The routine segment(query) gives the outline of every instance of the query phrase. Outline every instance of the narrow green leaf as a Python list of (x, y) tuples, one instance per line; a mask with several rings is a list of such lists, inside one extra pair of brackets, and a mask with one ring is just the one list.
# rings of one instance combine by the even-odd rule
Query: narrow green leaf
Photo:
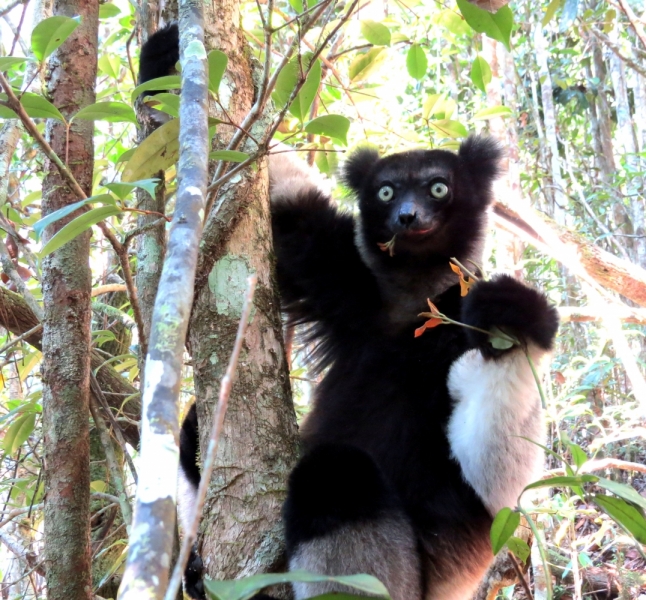
[(220, 150), (218, 151), (214, 151), (209, 154), (209, 159), (216, 160), (221, 160), (229, 162), (237, 163), (241, 163), (248, 159), (250, 155), (246, 153), (238, 151), (224, 150)]
[(320, 61), (316, 61), (310, 65), (311, 55), (307, 54), (303, 58), (304, 69), (309, 69), (306, 80), (290, 107), (290, 113), (300, 120), (299, 121), (304, 122), (308, 115), (312, 103), (318, 92), (321, 79), (322, 70)]
[(119, 157), (116, 162), (119, 163), (128, 161), (134, 153), (136, 149), (137, 148), (132, 148), (123, 152)]
[(557, 476), (531, 483), (524, 488), (523, 492), (532, 489), (547, 487), (566, 487), (570, 488), (579, 487), (586, 483), (594, 483), (598, 482), (599, 478), (593, 475), (576, 475), (574, 476)]
[(28, 58), (9, 56), (0, 57), (0, 71), (4, 71), (8, 70), (13, 67), (21, 64), (28, 61)]
[(331, 175), (336, 172), (338, 165), (338, 153), (329, 151), (329, 145), (325, 144), (321, 149), (321, 151), (314, 152), (315, 162), (319, 170), (324, 174)]
[(551, 21), (559, 7), (562, 5), (563, 0), (551, 0), (547, 8), (544, 16), (541, 23), (544, 28), (550, 21)]
[(310, 121), (306, 124), (304, 129), (308, 133), (334, 138), (347, 145), (347, 135), (350, 125), (350, 120), (343, 116), (330, 114), (318, 117)]
[(87, 198), (59, 209), (49, 214), (45, 217), (34, 223), (33, 228), (38, 240), (46, 227), (72, 213), (83, 206), (97, 202), (102, 202), (114, 206), (115, 204), (114, 198), (108, 194), (102, 194)]
[(422, 116), (425, 120), (436, 113), (436, 109), (440, 108), (444, 98), (444, 94), (429, 94), (425, 100), (423, 104), (422, 112)]
[(358, 54), (352, 61), (349, 67), (349, 77), (352, 82), (356, 83), (366, 79), (380, 68), (388, 55), (387, 50), (383, 47), (375, 47), (363, 53)]
[(413, 44), (409, 49), (406, 61), (407, 69), (410, 76), (417, 80), (421, 80), (425, 76), (428, 66), (428, 61), (425, 50), (418, 44)]
[(71, 34), (76, 29), (80, 23), (80, 18), (71, 18), (64, 16), (53, 16), (42, 21), (35, 26), (32, 32), (31, 41), (31, 48), (35, 56), (39, 61), (43, 61), (55, 51)]
[(512, 336), (504, 332), (496, 326), (492, 326), (490, 329), (489, 342), (493, 348), (500, 350), (507, 350), (518, 344), (517, 340)]
[(139, 85), (134, 89), (131, 95), (131, 100), (133, 104), (141, 93), (152, 90), (155, 91), (161, 90), (178, 89), (181, 87), (181, 79), (179, 75), (170, 75), (161, 77), (150, 80)]
[(209, 90), (217, 94), (219, 89), (219, 86), (228, 64), (228, 58), (226, 54), (219, 50), (213, 50), (208, 54), (209, 76)]
[(85, 107), (80, 110), (74, 115), (73, 119), (77, 119), (97, 121), (116, 122), (128, 122), (136, 124), (137, 120), (133, 109), (128, 105), (122, 102), (108, 101), (96, 103)]
[(483, 109), (479, 111), (474, 115), (473, 120), (485, 120), (493, 118), (499, 117), (503, 118), (512, 116), (512, 111), (509, 107), (505, 106), (495, 106), (489, 108)]
[(490, 535), (492, 547), (494, 555), (498, 553), (513, 534), (520, 523), (520, 514), (507, 507), (505, 507), (497, 513), (491, 526)]
[(460, 138), (467, 137), (468, 133), (467, 129), (458, 121), (447, 119), (431, 121), (428, 123), (432, 128), (445, 135), (452, 138)]
[(620, 498), (611, 496), (607, 496), (600, 494), (596, 494), (593, 498), (594, 502), (615, 521), (622, 526), (632, 534), (639, 543), (646, 544), (646, 520), (640, 511), (631, 504)]
[(160, 180), (157, 178), (152, 178), (131, 182), (116, 182), (104, 184), (105, 187), (114, 193), (122, 200), (126, 198), (135, 188), (142, 188), (149, 194), (154, 197), (156, 188)]
[(122, 12), (114, 3), (107, 2), (100, 5), (99, 10), (99, 18), (103, 19), (113, 17), (118, 15)]
[(146, 103), (158, 110), (164, 112), (175, 118), (179, 118), (179, 114), (180, 96), (172, 93), (159, 93), (152, 96), (147, 96)]
[(391, 34), (389, 29), (381, 23), (371, 20), (363, 20), (361, 23), (361, 32), (365, 39), (370, 43), (377, 46), (389, 46), (391, 42)]
[(572, 455), (572, 457), (577, 468), (579, 468), (589, 460), (587, 455), (585, 451), (578, 445), (568, 440), (566, 444)]
[(130, 158), (124, 169), (122, 176), (122, 182), (132, 182), (151, 178), (161, 170), (165, 170), (175, 164), (179, 155), (179, 119), (173, 119), (157, 129), (140, 144)]
[(491, 82), (492, 76), (490, 67), (487, 61), (480, 56), (477, 56), (472, 65), (470, 73), (470, 77), (475, 86), (483, 92), (486, 93), (486, 86)]
[(115, 206), (102, 206), (91, 210), (81, 215), (69, 223), (55, 234), (40, 251), (39, 256), (43, 258), (52, 252), (58, 249), (66, 243), (73, 239), (97, 223), (122, 212), (120, 208)]
[(205, 586), (208, 596), (214, 600), (248, 600), (258, 591), (270, 585), (292, 582), (310, 583), (325, 582), (335, 582), (358, 590), (370, 596), (376, 596), (382, 598), (389, 598), (388, 593), (384, 585), (375, 578), (369, 575), (359, 575), (339, 576), (335, 577), (315, 574), (305, 571), (293, 571), (288, 573), (276, 574), (263, 574), (246, 577), (238, 580), (226, 581), (205, 580)]
[(16, 452), (34, 430), (36, 415), (35, 413), (27, 413), (16, 419), (7, 432), (3, 441), (3, 449), (9, 454)]
[(102, 493), (107, 492), (108, 488), (107, 484), (103, 481), (99, 480), (95, 480), (90, 483), (90, 489), (95, 492), (99, 492)]
[(633, 488), (629, 485), (599, 477), (598, 480), (597, 485), (630, 502), (637, 505), (644, 510), (646, 510), (646, 499)]
[(116, 57), (105, 54), (98, 58), (98, 66), (101, 71), (113, 79), (118, 80), (120, 72), (120, 68), (121, 64), (120, 60)]
[(525, 564), (530, 554), (530, 549), (527, 543), (523, 540), (517, 537), (513, 536), (507, 540), (507, 545), (510, 551), (519, 559)]
[(465, 0), (457, 0), (458, 7), (467, 22), (476, 32), (484, 34), (493, 39), (501, 42), (510, 50), (510, 38), (513, 25), (513, 14), (511, 10), (508, 6), (504, 6), (498, 10), (495, 14), (490, 13)]

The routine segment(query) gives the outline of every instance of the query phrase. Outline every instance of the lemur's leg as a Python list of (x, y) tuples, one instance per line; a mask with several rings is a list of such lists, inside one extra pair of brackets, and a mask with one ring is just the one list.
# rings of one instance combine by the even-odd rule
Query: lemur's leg
[[(284, 511), (286, 538), (290, 570), (305, 570), (326, 575), (344, 575), (367, 573), (376, 576), (387, 588), (393, 600), (421, 600), (421, 580), (420, 561), (414, 532), (378, 467), (366, 453), (351, 446), (330, 444), (316, 447), (299, 462), (290, 478), (288, 496)], [(293, 583), (296, 600), (300, 600), (331, 592), (358, 592), (334, 583)]]

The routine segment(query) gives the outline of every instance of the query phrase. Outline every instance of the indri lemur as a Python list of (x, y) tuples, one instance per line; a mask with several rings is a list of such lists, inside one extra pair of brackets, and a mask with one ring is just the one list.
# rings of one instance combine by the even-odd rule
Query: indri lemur
[[(358, 200), (359, 215), (339, 210), (316, 182), (309, 167), (288, 153), (270, 157), (272, 219), (278, 283), (283, 307), (291, 322), (306, 326), (318, 370), (327, 369), (315, 393), (314, 406), (302, 429), (303, 456), (291, 474), (283, 513), (289, 567), (328, 574), (370, 573), (382, 580), (394, 600), (467, 600), (492, 560), (489, 531), (493, 516), (503, 506), (514, 506), (523, 487), (539, 475), (543, 457), (540, 448), (522, 438), (543, 441), (543, 425), (538, 391), (525, 352), (537, 363), (552, 347), (558, 324), (557, 313), (542, 294), (506, 275), (476, 283), (464, 299), (448, 261), (454, 256), (464, 265), (481, 264), (487, 209), (492, 199), (492, 183), (498, 173), (501, 150), (493, 140), (475, 135), (462, 143), (457, 154), (441, 150), (415, 150), (380, 158), (374, 150), (361, 149), (350, 156), (343, 170), (342, 179)], [(188, 506), (198, 481), (196, 418), (192, 409), (181, 430), (180, 511)], [(417, 315), (428, 310), (427, 298), (451, 318), (487, 331), (495, 326), (515, 336), (522, 343), (507, 350), (494, 350), (488, 335), (454, 325), (439, 325), (415, 338), (414, 332), (425, 320)], [(333, 584), (294, 584), (297, 600), (340, 589)], [(148, 43), (160, 48), (141, 56), (162, 55), (166, 37), (153, 36)], [(187, 579), (192, 595), (202, 591)]]

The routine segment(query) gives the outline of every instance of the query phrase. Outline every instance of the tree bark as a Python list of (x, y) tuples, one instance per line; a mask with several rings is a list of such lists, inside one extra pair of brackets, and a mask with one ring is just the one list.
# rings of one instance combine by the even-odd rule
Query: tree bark
[[(44, 326), (43, 331), (43, 401), (45, 510), (44, 525), (48, 598), (52, 600), (92, 599), (89, 513), (90, 488), (89, 453), (89, 373), (90, 365), (91, 275), (89, 264), (90, 231), (86, 231), (47, 257), (43, 263)], [(49, 62), (48, 91), (52, 101), (68, 119), (82, 107), (94, 103), (98, 38), (98, 1), (58, 0), (54, 6), (54, 15), (80, 16), (80, 24), (68, 39), (52, 56)], [(72, 173), (87, 194), (91, 196), (94, 154), (92, 122), (77, 121), (67, 131), (63, 123), (49, 120), (46, 137), (56, 153), (65, 158)], [(43, 186), (43, 216), (79, 200), (55, 166), (49, 162)], [(78, 214), (73, 214), (47, 228), (44, 239), (48, 239)]]
[[(194, 365), (194, 374), (202, 444), (209, 432), (220, 379), (223, 374), (232, 348), (241, 311), (247, 275), (256, 272), (258, 281), (252, 313), (234, 383), (215, 469), (203, 514), (202, 555), (206, 557), (206, 569), (212, 578), (233, 578), (274, 569), (282, 556), (280, 510), (285, 494), (285, 481), (297, 455), (297, 430), (284, 351), (278, 299), (274, 290), (271, 237), (266, 169), (249, 170), (219, 189), (218, 205), (224, 195), (241, 200), (229, 240), (213, 237), (202, 245), (203, 252), (197, 272), (205, 274), (197, 289), (189, 336)], [(232, 121), (240, 123), (251, 107), (255, 96), (253, 74), (242, 32), (239, 28), (239, 0), (225, 0), (217, 5), (217, 16), (206, 14), (207, 34), (211, 45), (228, 54), (229, 66), (220, 88), (220, 99)], [(223, 146), (227, 140), (219, 136), (216, 143)]]

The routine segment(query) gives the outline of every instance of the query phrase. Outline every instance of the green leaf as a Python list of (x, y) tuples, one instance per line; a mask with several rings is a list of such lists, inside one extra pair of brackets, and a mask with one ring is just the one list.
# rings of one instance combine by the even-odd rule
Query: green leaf
[(349, 77), (352, 82), (356, 83), (366, 79), (373, 73), (379, 69), (389, 54), (384, 47), (372, 48), (366, 52), (358, 54), (352, 61), (349, 67)]
[(503, 118), (512, 116), (512, 111), (509, 107), (500, 105), (480, 110), (474, 115), (473, 120), (485, 120), (493, 118), (499, 117)]
[(504, 507), (497, 513), (491, 526), (490, 535), (492, 547), (494, 555), (498, 553), (513, 534), (520, 523), (520, 514), (508, 507)]
[(116, 5), (112, 3), (107, 2), (100, 5), (99, 10), (99, 18), (103, 19), (113, 17), (118, 15), (122, 12)]
[(377, 46), (389, 46), (391, 42), (391, 34), (389, 29), (381, 23), (371, 20), (363, 20), (361, 23), (361, 32), (365, 39), (370, 43)]
[(334, 138), (347, 145), (347, 135), (350, 125), (350, 120), (343, 116), (330, 114), (318, 117), (310, 121), (306, 124), (304, 129), (308, 133)]
[(318, 60), (309, 67), (312, 54), (309, 53), (301, 57), (296, 57), (285, 66), (278, 76), (273, 97), (278, 108), (282, 108), (287, 103), (301, 76), (301, 72), (309, 71), (306, 79), (298, 94), (290, 106), (290, 112), (303, 123), (307, 116), (312, 102), (318, 91), (321, 78), (321, 66)]
[(576, 475), (574, 476), (557, 476), (531, 483), (524, 488), (523, 492), (532, 489), (547, 487), (566, 487), (570, 488), (579, 487), (586, 483), (595, 483), (600, 479), (596, 476), (592, 475)]
[(299, 570), (280, 574), (263, 574), (246, 577), (242, 579), (230, 581), (218, 581), (206, 579), (204, 583), (208, 596), (215, 600), (248, 600), (258, 591), (270, 585), (292, 582), (310, 583), (325, 582), (333, 582), (351, 587), (365, 593), (370, 596), (385, 598), (389, 597), (385, 586), (374, 577), (365, 574), (332, 577)]
[(84, 213), (66, 225), (54, 235), (40, 251), (39, 256), (43, 258), (73, 239), (97, 223), (122, 212), (120, 208), (116, 206), (102, 206)]
[(226, 150), (220, 150), (218, 151), (214, 151), (209, 154), (209, 159), (215, 160), (219, 160), (236, 163), (241, 163), (248, 159), (250, 155), (246, 153), (238, 151)]
[(337, 170), (338, 164), (338, 153), (329, 151), (329, 146), (325, 145), (318, 151), (314, 153), (314, 160), (319, 170), (323, 173), (329, 175), (333, 174)]
[(552, 19), (554, 15), (564, 0), (551, 0), (551, 1), (547, 8), (544, 16), (541, 23), (544, 28)]
[(620, 498), (600, 494), (596, 494), (593, 498), (594, 502), (615, 521), (627, 530), (642, 544), (646, 544), (646, 520), (640, 511), (632, 505)]
[(119, 157), (116, 162), (119, 163), (128, 161), (134, 153), (136, 149), (137, 148), (132, 148), (123, 152)]
[(438, 23), (446, 28), (455, 35), (464, 35), (468, 36), (472, 35), (473, 29), (466, 23), (465, 19), (458, 14), (454, 10), (448, 9), (441, 12), (438, 18)]
[(597, 485), (634, 504), (646, 511), (646, 499), (633, 488), (631, 486), (618, 482), (599, 477), (598, 480)]
[[(179, 114), (180, 96), (172, 93), (160, 93), (147, 97), (147, 102), (157, 110), (165, 112), (175, 118), (179, 118)], [(148, 101), (152, 99), (152, 104)]]
[(36, 415), (35, 413), (29, 413), (18, 417), (10, 427), (6, 433), (3, 442), (3, 448), (8, 455), (16, 452), (34, 430)]
[[(57, 108), (43, 97), (37, 94), (29, 92), (25, 92), (20, 99), (20, 101), (26, 113), (33, 118), (53, 118), (65, 122), (63, 115), (59, 112)], [(7, 118), (16, 118), (16, 114), (12, 110), (7, 107), (3, 107), (6, 111), (0, 111), (0, 117)], [(7, 102), (7, 96), (4, 94), (0, 94), (0, 100)]]
[(113, 79), (117, 80), (119, 79), (121, 63), (120, 59), (118, 57), (105, 54), (98, 59), (98, 66), (101, 71)]
[(527, 543), (523, 540), (517, 537), (513, 536), (507, 540), (507, 545), (510, 551), (519, 559), (525, 564), (530, 554), (530, 549)]
[(122, 182), (132, 182), (150, 178), (160, 171), (168, 168), (175, 164), (179, 156), (179, 119), (173, 119), (157, 129), (140, 144), (130, 158), (124, 169), (122, 176)]
[(14, 66), (19, 65), (29, 60), (27, 58), (10, 56), (4, 56), (0, 58), (0, 71), (4, 71), (8, 70)]
[(156, 187), (160, 181), (158, 178), (152, 178), (131, 182), (116, 182), (104, 184), (105, 187), (114, 193), (122, 200), (126, 198), (135, 188), (142, 188), (150, 195), (153, 197), (155, 196)]
[(585, 451), (578, 445), (566, 439), (565, 442), (572, 455), (572, 457), (577, 468), (579, 468), (589, 460), (587, 455)]
[(35, 26), (32, 32), (31, 41), (31, 48), (36, 58), (42, 62), (56, 50), (71, 34), (80, 25), (80, 18), (71, 18), (64, 16), (53, 16), (42, 21)]
[(429, 121), (429, 125), (434, 129), (448, 137), (455, 138), (460, 138), (467, 137), (468, 133), (467, 129), (458, 121), (447, 119)]
[(493, 14), (470, 3), (466, 0), (457, 0), (458, 7), (467, 22), (476, 32), (484, 34), (493, 39), (502, 42), (510, 51), (510, 39), (513, 22), (513, 14), (511, 10), (507, 5), (503, 7)]
[(475, 86), (483, 92), (486, 93), (486, 86), (491, 82), (492, 76), (490, 67), (487, 61), (480, 56), (477, 56), (472, 65), (470, 73), (470, 77)]
[(90, 489), (95, 492), (98, 492), (103, 493), (107, 492), (108, 488), (107, 484), (103, 481), (99, 480), (95, 480), (90, 483)]
[(417, 80), (421, 80), (425, 76), (428, 66), (428, 60), (424, 50), (419, 44), (413, 44), (409, 49), (406, 60), (407, 69), (410, 76)]
[(131, 95), (131, 100), (133, 104), (140, 94), (146, 91), (153, 90), (160, 90), (179, 89), (181, 86), (181, 79), (179, 75), (169, 75), (162, 77), (156, 78), (145, 82), (134, 89)]
[(213, 50), (208, 54), (209, 78), (209, 90), (217, 94), (219, 89), (220, 84), (227, 67), (228, 61), (227, 55), (219, 50)]
[(506, 350), (511, 348), (519, 343), (513, 337), (506, 333), (502, 331), (496, 326), (492, 326), (490, 329), (490, 332), (488, 340), (492, 347), (499, 350)]
[(122, 102), (108, 101), (96, 103), (85, 107), (78, 111), (70, 120), (75, 119), (112, 122), (128, 122), (136, 124), (137, 120), (133, 109), (128, 105)]
[(88, 204), (99, 202), (107, 203), (113, 206), (115, 205), (114, 198), (108, 194), (102, 194), (87, 198), (59, 209), (49, 214), (45, 217), (34, 223), (33, 228), (38, 240), (46, 227), (70, 214)]

